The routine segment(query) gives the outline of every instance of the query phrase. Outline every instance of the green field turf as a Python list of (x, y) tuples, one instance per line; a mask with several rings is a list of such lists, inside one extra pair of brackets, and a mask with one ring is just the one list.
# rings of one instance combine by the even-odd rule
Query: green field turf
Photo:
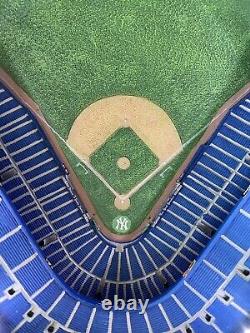
[[(85, 107), (104, 97), (116, 95), (133, 95), (147, 98), (168, 112), (185, 144), (188, 140), (209, 121), (220, 106), (250, 79), (250, 1), (246, 0), (169, 0), (123, 0), (119, 1), (101, 0), (70, 1), (0, 0), (0, 63), (40, 106), (47, 120), (59, 134), (66, 139), (74, 120)], [(131, 232), (139, 225), (154, 203), (194, 143), (194, 140), (163, 176), (156, 176), (131, 198), (131, 207), (125, 214), (132, 221)], [(85, 173), (84, 169), (77, 166), (78, 160), (63, 146), (69, 159), (105, 224), (112, 230), (112, 220), (121, 214), (113, 205), (114, 197), (91, 172)]]
[[(121, 194), (124, 194), (141, 181), (158, 166), (159, 162), (158, 158), (155, 155), (148, 147), (136, 134), (131, 128), (120, 128), (111, 137), (107, 139), (105, 143), (90, 156), (90, 161), (97, 171), (101, 173), (112, 187)], [(127, 157), (130, 161), (130, 167), (126, 170), (121, 170), (117, 165), (117, 160), (121, 157)]]

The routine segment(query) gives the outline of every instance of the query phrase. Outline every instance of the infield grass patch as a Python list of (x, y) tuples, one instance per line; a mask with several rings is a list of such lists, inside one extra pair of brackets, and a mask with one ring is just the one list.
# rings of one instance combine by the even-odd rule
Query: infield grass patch
[[(90, 156), (90, 161), (97, 171), (99, 171), (113, 188), (121, 194), (125, 193), (141, 181), (152, 171), (157, 167), (159, 162), (157, 157), (151, 150), (137, 135), (131, 128), (120, 128), (109, 138), (107, 139), (105, 143)], [(130, 162), (130, 166), (125, 170), (120, 169), (117, 165), (117, 162), (120, 157), (127, 157)]]

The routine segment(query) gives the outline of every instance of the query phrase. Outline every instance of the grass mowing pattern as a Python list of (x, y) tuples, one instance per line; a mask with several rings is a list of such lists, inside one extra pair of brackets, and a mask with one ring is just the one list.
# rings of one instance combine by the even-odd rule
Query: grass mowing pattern
[[(204, 0), (187, 1), (183, 0), (140, 0), (136, 1), (128, 0), (117, 2), (110, 0), (81, 1), (59, 0), (51, 1), (21, 0), (0, 0), (0, 63), (40, 106), (49, 123), (66, 139), (74, 120), (85, 107), (104, 97), (121, 94), (146, 97), (162, 108), (168, 111), (184, 143), (209, 121), (220, 106), (250, 79), (250, 46), (249, 39), (250, 15), (250, 2), (246, 0), (222, 0), (218, 1)], [(83, 171), (76, 167), (76, 158), (70, 154), (69, 159), (93, 201), (103, 221), (109, 226), (114, 217), (121, 214), (114, 207), (112, 194), (90, 172), (86, 176)], [(181, 161), (180, 157), (170, 175), (166, 173), (165, 178), (157, 176), (132, 198), (132, 205), (127, 213), (135, 227), (141, 222)], [(185, 153), (192, 148), (190, 144)]]
[[(90, 162), (104, 177), (113, 188), (121, 194), (125, 194), (127, 192), (146, 177), (151, 172), (157, 167), (159, 162), (158, 159), (150, 149), (137, 135), (131, 128), (120, 128), (111, 137), (107, 139), (105, 143), (90, 156)], [(130, 160), (130, 167), (126, 170), (121, 170), (117, 165), (117, 159), (124, 156)]]

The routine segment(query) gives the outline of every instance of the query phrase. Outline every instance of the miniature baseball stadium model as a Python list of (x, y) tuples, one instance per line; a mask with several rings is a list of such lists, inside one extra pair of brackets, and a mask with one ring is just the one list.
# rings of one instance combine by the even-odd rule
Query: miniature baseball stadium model
[(0, 333), (250, 333), (250, 81), (249, 22), (250, 4), (244, 1), (226, 0), (215, 2), (200, 0), (191, 4), (180, 0), (167, 2), (158, 1), (91, 2), (85, 1), (24, 2), (3, 0), (0, 6), (0, 159)]

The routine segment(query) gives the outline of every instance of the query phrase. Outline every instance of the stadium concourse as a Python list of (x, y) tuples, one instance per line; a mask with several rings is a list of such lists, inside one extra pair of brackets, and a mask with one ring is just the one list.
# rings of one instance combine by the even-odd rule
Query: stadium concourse
[[(245, 90), (245, 95), (230, 108), (210, 139), (197, 152), (177, 184), (171, 198), (166, 198), (165, 206), (153, 224), (134, 241), (120, 244), (112, 242), (103, 236), (90, 218), (83, 204), (78, 198), (69, 180), (69, 174), (56, 154), (32, 112), (2, 83), (0, 89), (0, 236), (0, 309), (2, 332), (23, 332), (27, 333), (54, 332), (76, 332), (99, 333), (108, 332), (148, 333), (179, 332), (185, 333), (244, 332), (249, 324), (250, 300), (250, 195), (248, 191), (250, 183), (250, 103), (249, 85)], [(103, 299), (113, 300), (116, 295), (124, 300), (133, 299), (150, 300), (145, 313), (140, 315), (139, 311), (104, 311), (100, 304)]]

